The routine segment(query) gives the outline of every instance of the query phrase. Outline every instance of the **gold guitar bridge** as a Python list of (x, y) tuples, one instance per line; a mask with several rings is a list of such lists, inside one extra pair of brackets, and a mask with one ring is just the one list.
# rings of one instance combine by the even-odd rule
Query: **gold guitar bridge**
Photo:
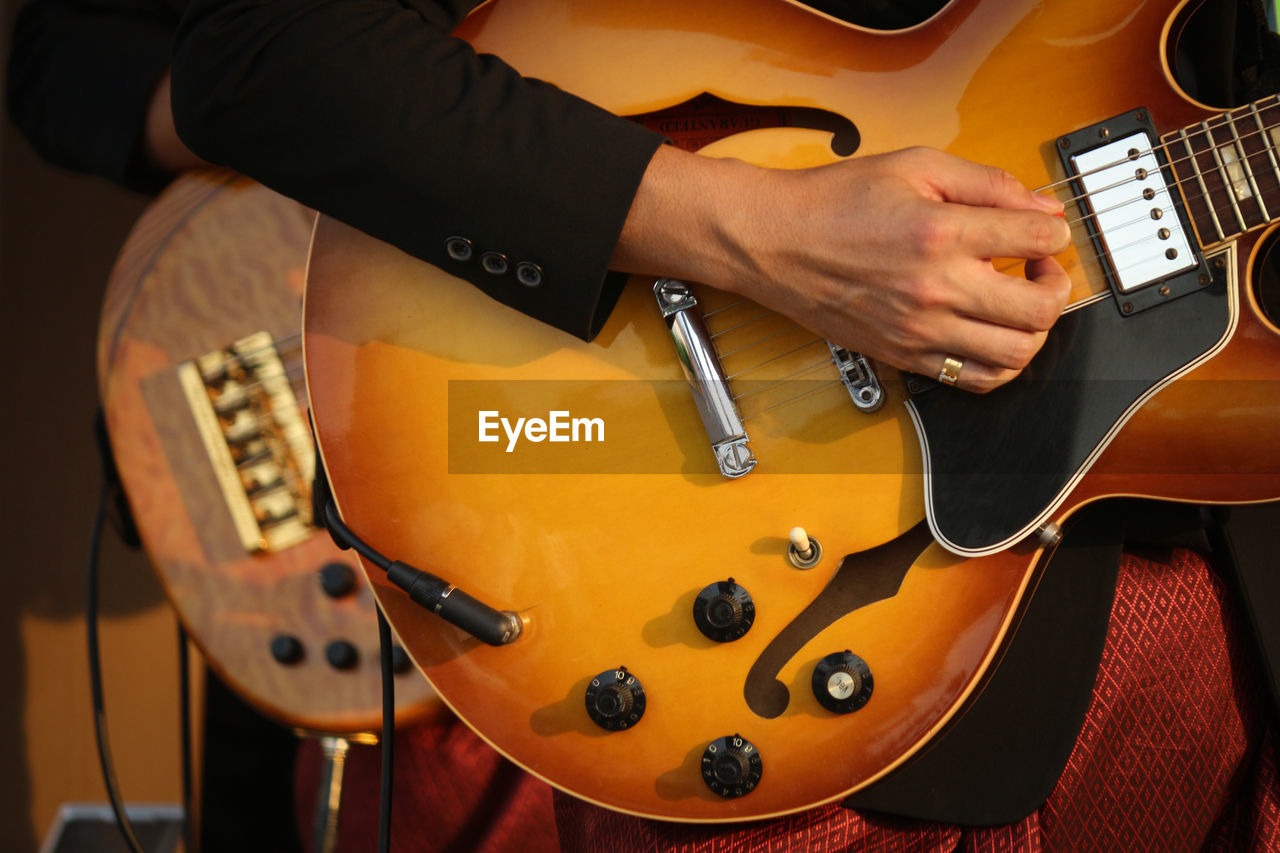
[(268, 332), (256, 332), (225, 348), (179, 364), (176, 371), (242, 545), (248, 552), (281, 550), (305, 540), (312, 531), (310, 489), (314, 474), (314, 446), (275, 341)]

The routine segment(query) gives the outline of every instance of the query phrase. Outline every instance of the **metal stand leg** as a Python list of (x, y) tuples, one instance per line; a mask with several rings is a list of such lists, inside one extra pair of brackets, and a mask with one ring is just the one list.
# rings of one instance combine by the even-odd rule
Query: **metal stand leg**
[(345, 738), (334, 736), (322, 736), (320, 741), (323, 757), (320, 781), (318, 787), (314, 819), (313, 846), (314, 853), (333, 853), (336, 846), (340, 804), (345, 762), (350, 743)]

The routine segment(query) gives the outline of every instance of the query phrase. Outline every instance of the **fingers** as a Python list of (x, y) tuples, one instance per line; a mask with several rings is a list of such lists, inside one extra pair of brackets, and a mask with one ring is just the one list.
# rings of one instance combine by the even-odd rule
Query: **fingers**
[(949, 330), (953, 336), (945, 347), (926, 356), (927, 372), (936, 364), (940, 381), (948, 378), (942, 371), (948, 357), (960, 359), (963, 363), (956, 385), (966, 390), (981, 392), (989, 391), (1013, 379), (1025, 369), (1043, 346), (1049, 329), (1065, 307), (1070, 286), (1069, 278), (1061, 266), (1052, 257), (1028, 262), (1026, 280), (1000, 275), (1002, 286), (1024, 294), (1034, 294), (1047, 313), (1027, 328), (1017, 328), (976, 318), (964, 318)]
[[(944, 384), (950, 384), (962, 390), (977, 393), (986, 393), (1014, 379), (1021, 371), (1004, 368), (999, 368), (972, 358), (964, 358), (943, 353), (930, 353), (927, 359), (928, 364), (934, 366), (920, 371), (921, 375), (932, 376)], [(954, 382), (949, 380), (950, 375), (956, 377)]]
[(976, 270), (957, 287), (957, 310), (976, 319), (1022, 331), (1035, 332), (1048, 330), (1066, 307), (1071, 287), (1070, 278), (1060, 264), (1052, 256), (1027, 261), (1025, 278), (998, 272), (985, 263), (978, 264)]
[(1063, 251), (1071, 241), (1070, 230), (1064, 218), (1037, 211), (966, 207), (949, 211), (960, 223), (957, 228), (959, 240), (964, 249), (981, 258), (1019, 258), (1030, 259), (1043, 258)]
[(913, 149), (910, 155), (935, 162), (926, 163), (927, 173), (923, 176), (943, 201), (976, 206), (1039, 211), (1051, 214), (1062, 213), (1063, 205), (1053, 197), (1032, 192), (1022, 185), (1011, 173), (999, 168), (976, 163), (938, 151), (927, 149)]

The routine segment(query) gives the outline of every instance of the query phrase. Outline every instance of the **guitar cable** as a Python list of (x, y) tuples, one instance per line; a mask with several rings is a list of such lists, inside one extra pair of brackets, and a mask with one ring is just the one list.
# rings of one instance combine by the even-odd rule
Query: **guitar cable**
[(86, 624), (93, 714), (96, 746), (102, 775), (117, 826), (126, 844), (132, 853), (144, 853), (122, 803), (109, 745), (99, 652), (98, 619), (98, 569), (101, 533), (106, 515), (106, 509), (113, 490), (108, 477), (104, 476), (100, 486), (98, 503), (91, 528), (87, 571)]
[[(145, 853), (123, 805), (109, 742), (100, 654), (99, 615), (99, 574), (102, 531), (110, 507), (114, 527), (125, 544), (132, 548), (140, 547), (140, 540), (128, 506), (109, 445), (103, 414), (99, 409), (94, 426), (101, 467), (99, 497), (91, 525), (87, 559), (85, 615), (92, 709), (94, 720), (95, 744), (103, 780), (116, 824), (126, 845), (132, 853)], [(191, 820), (193, 796), (192, 747), (190, 710), (190, 683), (186, 633), (179, 619), (177, 626), (179, 654), (180, 725), (182, 744), (182, 768), (183, 830), (186, 849), (193, 852), (198, 850)]]
[(343, 550), (353, 549), (368, 562), (385, 572), (388, 580), (407, 594), (414, 602), (488, 644), (498, 646), (514, 642), (521, 634), (523, 623), (518, 615), (508, 610), (500, 611), (482, 602), (441, 578), (399, 560), (391, 560), (369, 545), (343, 522), (338, 512), (317, 444), (315, 474), (312, 487), (312, 510), (314, 519), (320, 519), (336, 545)]
[(395, 709), (392, 641), (390, 627), (380, 604), (376, 604), (379, 639), (382, 710), (382, 725), (380, 747), (380, 779), (378, 853), (390, 853), (392, 798), (394, 767), (394, 725)]

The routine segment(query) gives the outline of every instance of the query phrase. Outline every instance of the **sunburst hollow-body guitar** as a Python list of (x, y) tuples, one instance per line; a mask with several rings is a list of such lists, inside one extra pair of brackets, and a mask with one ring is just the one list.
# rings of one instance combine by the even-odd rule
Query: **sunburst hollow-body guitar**
[[(418, 608), (374, 569), (369, 575), (403, 643), (453, 709), (505, 754), (555, 785), (614, 809), (674, 820), (729, 821), (777, 815), (839, 798), (889, 773), (937, 733), (974, 692), (1005, 639), (1060, 528), (1081, 505), (1116, 494), (1208, 503), (1280, 499), (1280, 446), (1254, 440), (1280, 423), (1280, 340), (1251, 286), (1250, 265), (1280, 208), (1280, 107), (1273, 98), (1224, 114), (1188, 99), (1171, 80), (1167, 51), (1197, 4), (1008, 0), (956, 0), (923, 25), (891, 35), (862, 30), (785, 1), (614, 3), (498, 0), (470, 17), (459, 34), (517, 67), (626, 116), (649, 114), (710, 95), (729, 103), (803, 108), (856, 128), (862, 154), (925, 144), (1008, 169), (1026, 185), (1054, 190), (1078, 223), (1062, 262), (1073, 278), (1072, 301), (1039, 357), (1015, 384), (979, 397), (868, 363), (746, 303), (685, 283), (633, 279), (597, 340), (586, 344), (496, 304), (463, 282), (322, 216), (313, 242), (305, 311), (308, 383), (322, 454), (346, 524), (389, 557), (423, 567), (522, 621), (516, 641), (492, 648)], [(836, 161), (831, 130), (791, 126), (736, 133), (702, 150), (782, 168)]]
[[(181, 176), (147, 209), (125, 243), (109, 281), (100, 327), (98, 361), (100, 389), (112, 447), (143, 543), (183, 624), (211, 667), (242, 697), (277, 721), (315, 734), (377, 732), (382, 714), (374, 599), (353, 558), (337, 549), (324, 530), (311, 525), (309, 499), (314, 450), (302, 407), (300, 326), (302, 283), (313, 213), (245, 178), (208, 169)], [(416, 673), (397, 678), (398, 719), (407, 720), (442, 712), (438, 697)]]

